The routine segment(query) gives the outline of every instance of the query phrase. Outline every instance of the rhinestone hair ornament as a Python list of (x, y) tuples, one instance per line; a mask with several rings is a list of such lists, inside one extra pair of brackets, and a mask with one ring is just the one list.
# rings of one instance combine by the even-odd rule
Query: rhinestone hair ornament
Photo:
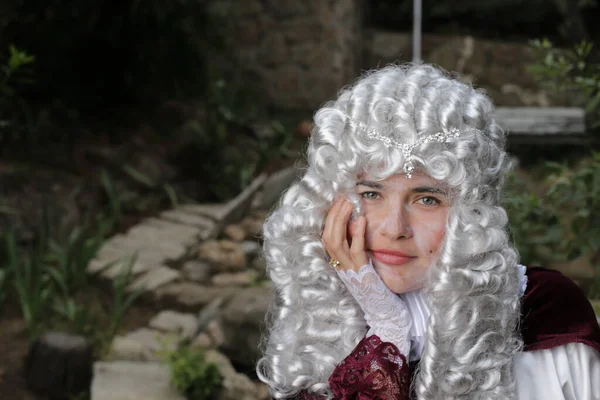
[[(385, 146), (400, 149), (405, 158), (405, 162), (403, 166), (403, 170), (408, 178), (410, 179), (415, 168), (412, 153), (414, 149), (424, 144), (432, 142), (439, 142), (441, 143), (448, 142), (459, 137), (462, 131), (455, 127), (450, 128), (448, 132), (440, 132), (420, 138), (412, 144), (402, 143), (390, 137), (382, 135), (379, 131), (369, 127), (364, 123), (355, 119), (347, 114), (344, 114), (350, 124), (355, 127), (366, 133), (367, 137), (382, 142)], [(476, 131), (482, 133), (481, 131), (475, 128), (470, 128), (462, 132)]]

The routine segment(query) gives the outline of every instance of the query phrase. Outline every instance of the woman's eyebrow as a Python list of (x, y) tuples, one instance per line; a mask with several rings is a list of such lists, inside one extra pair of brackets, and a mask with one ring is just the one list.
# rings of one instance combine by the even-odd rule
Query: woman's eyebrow
[(447, 195), (447, 191), (441, 189), (441, 188), (430, 186), (419, 186), (421, 187), (416, 187), (412, 189), (411, 190), (412, 193), (432, 193), (444, 195)]
[(373, 181), (361, 180), (357, 182), (356, 186), (366, 186), (375, 189), (380, 190), (384, 188), (384, 185), (381, 184)]

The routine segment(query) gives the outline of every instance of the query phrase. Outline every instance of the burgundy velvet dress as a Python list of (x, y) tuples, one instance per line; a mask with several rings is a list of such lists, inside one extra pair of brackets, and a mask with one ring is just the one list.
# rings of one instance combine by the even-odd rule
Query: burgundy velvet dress
[[(537, 267), (527, 269), (528, 281), (522, 304), (520, 329), (524, 342), (524, 351), (544, 350), (571, 343), (582, 343), (600, 352), (600, 329), (594, 312), (590, 304), (578, 286), (557, 271)], [(336, 400), (365, 400), (370, 399), (409, 400), (411, 379), (416, 363), (409, 364), (405, 356), (400, 353), (394, 344), (382, 341), (375, 335), (363, 339), (350, 354), (338, 365), (328, 380)], [(296, 398), (308, 400), (315, 400), (319, 398), (303, 392)]]

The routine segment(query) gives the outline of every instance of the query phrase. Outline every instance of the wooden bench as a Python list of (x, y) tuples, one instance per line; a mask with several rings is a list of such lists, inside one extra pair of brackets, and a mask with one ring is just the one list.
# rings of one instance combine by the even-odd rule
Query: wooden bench
[(496, 112), (497, 122), (508, 134), (508, 142), (513, 143), (542, 145), (547, 144), (584, 144), (589, 142), (589, 136), (586, 132), (585, 110), (578, 108), (555, 107), (549, 108), (521, 107), (497, 107)]

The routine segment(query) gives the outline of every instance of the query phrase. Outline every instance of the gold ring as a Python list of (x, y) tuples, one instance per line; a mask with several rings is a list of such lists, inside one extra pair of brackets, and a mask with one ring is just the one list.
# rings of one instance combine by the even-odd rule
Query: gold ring
[(329, 265), (333, 266), (332, 267), (337, 269), (340, 265), (340, 261), (339, 261), (335, 259), (331, 259), (329, 262)]

